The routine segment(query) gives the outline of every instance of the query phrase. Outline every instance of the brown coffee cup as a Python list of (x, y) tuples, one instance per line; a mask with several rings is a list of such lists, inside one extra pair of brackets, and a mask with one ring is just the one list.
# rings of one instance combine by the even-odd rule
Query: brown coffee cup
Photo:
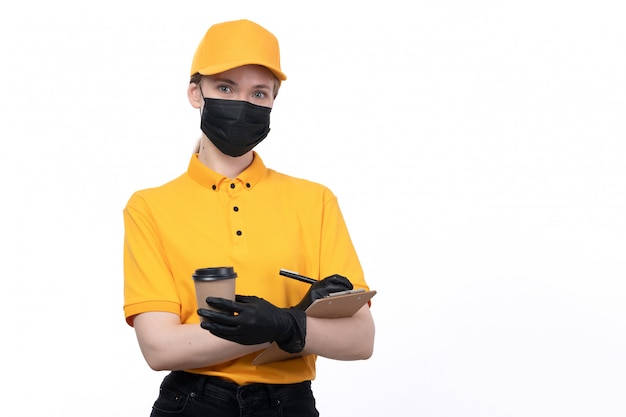
[(206, 298), (210, 296), (223, 298), (231, 300), (235, 300), (235, 286), (237, 275), (233, 267), (211, 267), (196, 269), (192, 277), (194, 281), (198, 307), (213, 310), (217, 310), (206, 303)]

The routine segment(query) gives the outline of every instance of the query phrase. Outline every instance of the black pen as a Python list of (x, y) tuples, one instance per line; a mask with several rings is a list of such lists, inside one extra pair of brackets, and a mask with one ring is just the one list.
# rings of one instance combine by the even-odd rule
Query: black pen
[(281, 275), (307, 283), (312, 284), (316, 282), (317, 282), (317, 280), (304, 276), (301, 275), (292, 271), (286, 270), (281, 268), (279, 274)]

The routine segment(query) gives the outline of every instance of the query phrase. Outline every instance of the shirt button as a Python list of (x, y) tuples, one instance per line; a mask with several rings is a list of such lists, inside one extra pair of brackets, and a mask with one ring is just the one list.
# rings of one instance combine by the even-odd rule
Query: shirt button
[(249, 188), (251, 187), (250, 183), (246, 183), (246, 187)]
[(239, 230), (236, 232), (237, 236), (241, 236), (242, 234), (243, 233)]
[(235, 188), (235, 184), (233, 183), (231, 183), (230, 186), (231, 189), (234, 189)]
[(239, 211), (239, 208), (236, 206), (234, 206), (233, 209), (236, 213), (237, 212)]
[(216, 185), (212, 185), (212, 189), (215, 190), (216, 190), (217, 186), (216, 188)]

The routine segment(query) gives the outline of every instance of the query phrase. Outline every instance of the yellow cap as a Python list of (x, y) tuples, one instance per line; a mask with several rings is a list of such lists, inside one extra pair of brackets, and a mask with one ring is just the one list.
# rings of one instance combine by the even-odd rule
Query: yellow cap
[(191, 68), (191, 75), (198, 73), (205, 75), (212, 75), (244, 65), (253, 64), (264, 66), (274, 74), (281, 81), (287, 78), (280, 68), (280, 54), (278, 40), (274, 35), (261, 26), (251, 21), (244, 19), (242, 20), (230, 21), (216, 24), (210, 27), (201, 41), (194, 55)]

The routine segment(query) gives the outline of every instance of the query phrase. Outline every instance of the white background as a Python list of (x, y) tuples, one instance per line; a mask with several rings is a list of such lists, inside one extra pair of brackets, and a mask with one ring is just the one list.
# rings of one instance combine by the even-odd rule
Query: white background
[(0, 121), (2, 186), (2, 345), (3, 408), (15, 416), (147, 416), (164, 373), (151, 372), (140, 354), (132, 329), (125, 324), (122, 309), (122, 209), (133, 191), (160, 184), (184, 172), (199, 130), (199, 114), (187, 103), (186, 90), (192, 53), (209, 25), (221, 21), (247, 17), (269, 28), (281, 41), (283, 68), (288, 77), (273, 108), (271, 136), (257, 148), (269, 167), (326, 184), (338, 197), (371, 286), (379, 291), (371, 307), (377, 323), (376, 352), (368, 362), (337, 362), (320, 359), (314, 388), (322, 416), (533, 416), (626, 416), (626, 119), (626, 15), (621, 1), (385, 1), (247, 2), (47, 1), (4, 2), (0, 14)]

